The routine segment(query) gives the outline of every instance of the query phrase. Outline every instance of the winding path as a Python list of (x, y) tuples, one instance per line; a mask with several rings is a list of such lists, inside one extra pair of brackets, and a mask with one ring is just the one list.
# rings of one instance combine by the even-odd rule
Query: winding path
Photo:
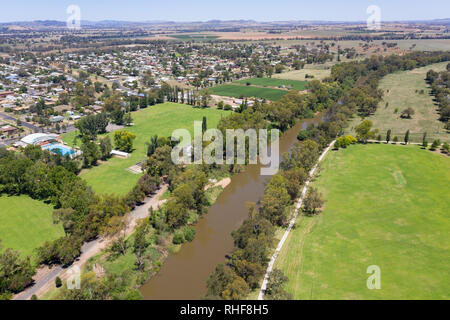
[(296, 209), (293, 218), (291, 219), (288, 227), (276, 248), (276, 249), (269, 262), (263, 282), (258, 296), (258, 300), (264, 300), (264, 296), (270, 276), (279, 253), (281, 250), (287, 238), (295, 223), (300, 209), (304, 200), (309, 185), (316, 171), (319, 164), (323, 159), (328, 152), (333, 146), (336, 141), (337, 140), (333, 140), (330, 144), (323, 152), (319, 158), (315, 166), (311, 170), (308, 178), (303, 189), (300, 197), (296, 205)]

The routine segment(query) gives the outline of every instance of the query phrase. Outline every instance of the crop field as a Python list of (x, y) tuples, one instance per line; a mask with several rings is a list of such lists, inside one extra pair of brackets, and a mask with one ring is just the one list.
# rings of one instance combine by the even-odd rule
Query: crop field
[[(443, 142), (446, 141), (450, 142), (450, 135), (444, 128), (444, 124), (438, 120), (439, 116), (436, 106), (430, 93), (430, 89), (425, 80), (426, 74), (431, 68), (437, 71), (444, 71), (448, 62), (444, 62), (408, 71), (399, 72), (388, 75), (381, 80), (379, 88), (384, 92), (384, 99), (379, 105), (375, 114), (367, 118), (373, 122), (375, 128), (379, 129), (383, 138), (385, 137), (387, 130), (392, 129), (392, 137), (397, 136), (401, 142), (407, 130), (411, 132), (411, 141), (416, 142), (422, 142), (423, 133), (427, 132), (428, 141), (431, 142), (435, 139), (439, 139)], [(410, 106), (415, 112), (411, 119), (402, 119), (400, 116), (402, 111)], [(358, 117), (351, 121), (349, 130), (352, 134), (355, 128), (362, 120)]]
[(235, 81), (234, 83), (244, 84), (244, 85), (248, 83), (252, 86), (275, 87), (275, 88), (279, 87), (284, 86), (288, 89), (291, 88), (295, 90), (302, 91), (306, 90), (306, 81), (289, 80), (272, 78), (250, 78), (252, 79), (247, 79)]
[(230, 84), (226, 84), (210, 88), (211, 92), (215, 95), (232, 97), (239, 98), (244, 97), (249, 98), (254, 97), (274, 101), (281, 99), (284, 95), (289, 92), (286, 90), (282, 90), (269, 88), (249, 86), (237, 85)]
[[(111, 158), (106, 162), (92, 168), (83, 171), (81, 175), (96, 192), (105, 193), (125, 194), (131, 190), (141, 176), (125, 170), (146, 158), (146, 142), (150, 142), (151, 137), (156, 134), (160, 137), (171, 137), (173, 130), (184, 128), (190, 130), (193, 134), (194, 121), (201, 121), (204, 115), (207, 119), (208, 128), (212, 128), (216, 127), (221, 117), (229, 114), (229, 111), (222, 111), (215, 109), (206, 109), (194, 108), (190, 106), (173, 103), (166, 103), (157, 105), (144, 109), (140, 110), (132, 114), (134, 126), (125, 129), (137, 135), (134, 141), (134, 150), (129, 159)], [(72, 145), (77, 132), (71, 132), (63, 135), (63, 140), (70, 145)], [(114, 133), (109, 133), (112, 141)]]
[(202, 41), (207, 40), (215, 40), (219, 38), (220, 37), (216, 35), (200, 34), (173, 34), (175, 35), (170, 35), (171, 38), (174, 38), (180, 40), (192, 41), (193, 40)]
[(53, 207), (40, 201), (34, 200), (27, 196), (14, 196), (10, 197), (4, 196), (0, 196), (0, 238), (3, 249), (11, 248), (20, 252), (24, 256), (29, 255), (34, 256), (33, 250), (40, 246), (46, 241), (53, 240), (64, 236), (64, 231), (62, 225), (54, 225), (52, 218)]
[[(448, 279), (450, 240), (450, 204), (448, 200), (450, 180), (450, 158), (424, 150), (417, 146), (408, 146), (377, 144), (351, 146), (347, 149), (331, 152), (324, 161), (320, 175), (313, 184), (324, 194), (326, 201), (322, 214), (312, 217), (300, 216), (276, 262), (276, 268), (281, 268), (290, 279), (285, 288), (297, 299), (450, 299), (450, 283)], [(369, 276), (366, 269), (374, 264), (380, 268), (381, 290), (369, 290), (366, 283)]]

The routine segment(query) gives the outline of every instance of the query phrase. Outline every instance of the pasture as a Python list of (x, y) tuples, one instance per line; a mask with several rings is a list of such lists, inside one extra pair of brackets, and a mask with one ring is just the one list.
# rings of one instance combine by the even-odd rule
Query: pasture
[(269, 88), (250, 86), (228, 84), (212, 87), (211, 90), (212, 94), (220, 96), (225, 96), (239, 98), (250, 98), (254, 97), (268, 100), (272, 101), (276, 101), (282, 98), (282, 97), (289, 92), (286, 90), (282, 90)]
[(176, 34), (170, 35), (170, 37), (178, 40), (189, 41), (209, 41), (218, 39), (221, 36), (216, 35), (206, 34), (199, 34), (195, 33), (197, 34)]
[[(407, 146), (379, 144), (352, 145), (347, 149), (331, 152), (323, 162), (320, 175), (313, 183), (324, 195), (326, 202), (322, 213), (313, 217), (299, 216), (296, 226), (290, 234), (277, 260), (275, 267), (282, 269), (289, 279), (286, 289), (297, 299), (450, 299), (450, 284), (448, 280), (450, 237), (450, 204), (448, 200), (450, 180), (450, 160), (446, 157), (423, 150), (416, 146)], [(369, 290), (366, 285), (368, 277), (367, 268), (373, 264), (381, 268), (381, 290)]]
[[(333, 64), (329, 62), (324, 64), (308, 64), (302, 69), (289, 71), (278, 74), (274, 74), (272, 78), (288, 80), (302, 81), (317, 80), (321, 80), (331, 75), (331, 68)], [(306, 78), (306, 75), (312, 75), (314, 78)]]
[[(193, 134), (194, 121), (201, 121), (204, 115), (207, 119), (208, 128), (215, 128), (222, 116), (226, 116), (230, 112), (213, 109), (208, 109), (194, 108), (190, 106), (173, 103), (165, 103), (146, 108), (133, 113), (132, 115), (134, 126), (125, 129), (137, 135), (134, 141), (134, 150), (128, 159), (112, 158), (106, 162), (92, 168), (83, 171), (81, 175), (96, 192), (103, 193), (113, 193), (122, 195), (128, 193), (136, 183), (141, 176), (128, 172), (126, 169), (145, 159), (147, 150), (146, 143), (156, 134), (160, 137), (170, 137), (174, 130), (182, 128), (187, 129)], [(72, 132), (63, 135), (63, 139), (67, 144), (72, 144), (77, 132)], [(113, 143), (113, 131), (110, 136)]]
[[(430, 89), (425, 80), (427, 72), (431, 69), (438, 71), (444, 71), (448, 62), (443, 62), (408, 71), (399, 72), (388, 75), (381, 80), (379, 87), (384, 92), (384, 99), (380, 103), (375, 114), (367, 118), (373, 122), (375, 128), (379, 129), (384, 140), (387, 130), (392, 129), (392, 137), (397, 136), (402, 142), (406, 131), (410, 129), (412, 142), (422, 142), (423, 133), (427, 132), (428, 141), (431, 143), (434, 139), (450, 142), (450, 135), (444, 128), (444, 123), (439, 121), (439, 116), (436, 106), (430, 93)], [(411, 119), (404, 119), (400, 117), (402, 111), (409, 107), (413, 108), (415, 112)], [(362, 119), (356, 116), (350, 123), (349, 128), (349, 132), (354, 134), (354, 127), (360, 123)]]
[(10, 248), (20, 252), (22, 256), (30, 255), (34, 256), (34, 250), (40, 246), (46, 241), (50, 241), (64, 236), (64, 231), (62, 225), (54, 225), (52, 217), (53, 207), (41, 201), (34, 200), (27, 196), (24, 195), (20, 196), (0, 196), (0, 238), (3, 249)]

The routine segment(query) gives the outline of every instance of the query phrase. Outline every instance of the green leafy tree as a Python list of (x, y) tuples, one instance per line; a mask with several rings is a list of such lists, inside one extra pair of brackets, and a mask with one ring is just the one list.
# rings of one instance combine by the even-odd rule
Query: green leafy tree
[(378, 130), (371, 130), (373, 125), (372, 121), (368, 120), (364, 120), (361, 124), (355, 127), (355, 131), (357, 135), (358, 140), (362, 141), (366, 144), (368, 140), (373, 138), (378, 132)]
[(21, 258), (19, 253), (9, 248), (4, 250), (0, 242), (0, 298), (2, 295), (9, 297), (11, 293), (17, 293), (23, 290), (27, 286), (33, 282), (32, 278), (35, 274), (35, 270), (31, 263), (30, 258), (31, 257)]
[(202, 133), (205, 133), (207, 130), (207, 118), (204, 116), (202, 120)]
[(120, 150), (121, 151), (127, 152), (131, 152), (133, 149), (133, 142), (136, 137), (136, 135), (125, 130), (119, 130), (114, 133), (114, 140), (116, 148)]
[(278, 269), (274, 269), (271, 274), (267, 285), (265, 294), (268, 300), (288, 300), (292, 299), (292, 296), (284, 290), (285, 284), (290, 280), (285, 276), (282, 271)]
[(389, 143), (391, 140), (391, 135), (392, 131), (393, 130), (389, 129), (386, 134), (386, 141), (389, 145)]
[(232, 282), (229, 283), (226, 287), (222, 294), (223, 299), (228, 300), (242, 300), (246, 298), (250, 290), (250, 289), (245, 280), (238, 276), (235, 276)]
[(93, 166), (97, 164), (98, 159), (100, 159), (101, 155), (99, 147), (95, 142), (91, 141), (84, 141), (81, 147), (83, 163), (83, 166), (86, 168)]
[(422, 147), (425, 148), (427, 148), (428, 144), (427, 138), (427, 134), (426, 131), (423, 135), (422, 143)]
[(291, 198), (287, 190), (287, 182), (285, 178), (280, 174), (274, 176), (266, 187), (265, 193), (261, 199), (261, 207), (263, 216), (273, 223), (282, 226), (287, 222), (287, 208), (290, 203)]
[(109, 136), (105, 136), (107, 137), (102, 138), (99, 140), (100, 156), (102, 160), (106, 160), (111, 157), (112, 145), (111, 140)]
[(323, 199), (322, 195), (316, 188), (312, 187), (311, 187), (308, 192), (306, 197), (304, 201), (304, 208), (305, 212), (306, 212), (313, 215), (316, 214), (317, 210), (321, 208), (324, 204), (325, 202)]
[(141, 221), (135, 232), (135, 237), (133, 245), (133, 249), (137, 259), (136, 263), (137, 265), (138, 270), (142, 271), (144, 269), (145, 265), (145, 252), (147, 248), (149, 245), (149, 243), (146, 236), (148, 232), (148, 225), (147, 221), (143, 220), (145, 221)]

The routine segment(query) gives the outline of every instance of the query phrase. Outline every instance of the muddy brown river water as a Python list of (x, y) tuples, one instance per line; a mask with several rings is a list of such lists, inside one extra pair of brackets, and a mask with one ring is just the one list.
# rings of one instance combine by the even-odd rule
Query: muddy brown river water
[[(260, 165), (248, 165), (245, 172), (233, 176), (231, 183), (220, 195), (215, 203), (209, 210), (208, 214), (198, 221), (196, 227), (196, 236), (193, 242), (184, 244), (178, 253), (170, 255), (163, 264), (159, 273), (140, 288), (141, 292), (145, 300), (198, 300), (206, 295), (206, 283), (209, 276), (214, 270), (217, 264), (225, 262), (225, 257), (233, 251), (233, 240), (230, 233), (239, 227), (248, 216), (247, 202), (258, 202), (263, 194), (265, 182), (269, 177), (260, 175)], [(317, 124), (322, 121), (323, 115), (318, 113), (315, 118), (302, 120), (281, 136), (279, 144), (280, 148), (280, 154), (289, 151), (297, 139), (298, 132), (312, 123)]]

